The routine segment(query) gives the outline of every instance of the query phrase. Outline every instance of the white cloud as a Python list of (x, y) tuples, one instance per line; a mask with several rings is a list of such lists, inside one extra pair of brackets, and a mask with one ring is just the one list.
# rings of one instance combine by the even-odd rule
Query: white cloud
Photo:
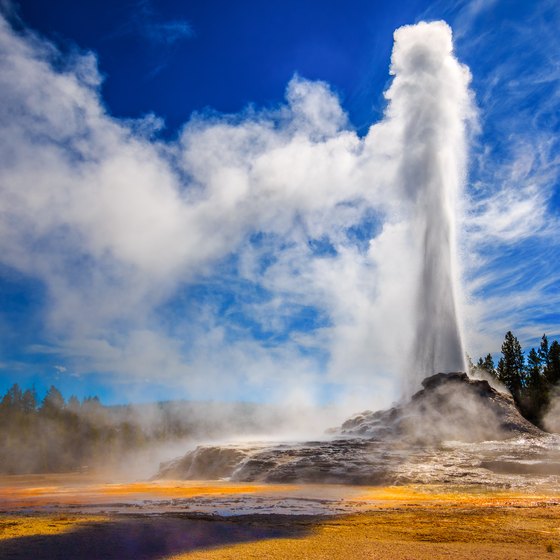
[[(537, 138), (532, 138), (532, 142), (522, 137), (518, 142), (512, 158), (504, 166), (492, 168), (492, 185), (477, 184), (477, 190), (484, 189), (487, 194), (481, 199), (472, 201), (470, 214), (465, 223), (468, 237), (472, 246), (497, 242), (506, 244), (520, 242), (530, 237), (545, 236), (553, 238), (559, 231), (560, 224), (556, 216), (549, 213), (549, 203), (559, 172), (557, 157), (551, 153), (547, 142), (539, 142)], [(492, 159), (485, 153), (485, 159)]]

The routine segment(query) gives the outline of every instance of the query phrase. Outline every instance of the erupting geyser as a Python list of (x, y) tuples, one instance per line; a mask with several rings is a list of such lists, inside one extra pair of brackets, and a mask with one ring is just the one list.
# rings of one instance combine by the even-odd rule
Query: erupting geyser
[(465, 174), (466, 151), (465, 126), (471, 107), (469, 89), (470, 71), (453, 56), (452, 31), (445, 22), (422, 23), (403, 27), (395, 31), (395, 42), (392, 56), (391, 73), (396, 76), (386, 95), (389, 101), (388, 116), (398, 128), (403, 148), (398, 166), (397, 181), (403, 188), (405, 201), (409, 203), (412, 238), (419, 260), (410, 272), (418, 274), (415, 316), (415, 337), (408, 374), (410, 383), (409, 390), (416, 388), (424, 377), (439, 371), (464, 371), (464, 354), (457, 308), (456, 221), (459, 197)]

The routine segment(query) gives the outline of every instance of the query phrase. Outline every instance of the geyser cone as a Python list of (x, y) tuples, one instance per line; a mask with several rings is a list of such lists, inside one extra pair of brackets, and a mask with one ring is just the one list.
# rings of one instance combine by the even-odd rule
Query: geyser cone
[(470, 72), (453, 57), (451, 29), (443, 21), (404, 27), (396, 30), (391, 69), (395, 77), (387, 94), (390, 104), (388, 109), (389, 117), (399, 123), (403, 149), (398, 172), (398, 182), (402, 187), (405, 201), (409, 203), (413, 241), (418, 260), (412, 273), (417, 275), (417, 287), (415, 317), (415, 338), (412, 349), (412, 357), (407, 368), (409, 391), (415, 388), (423, 378), (437, 371), (453, 371), (464, 370), (464, 356), (457, 302), (456, 230), (457, 204), (465, 174), (466, 147), (465, 136), (465, 123), (471, 111), (469, 90)]

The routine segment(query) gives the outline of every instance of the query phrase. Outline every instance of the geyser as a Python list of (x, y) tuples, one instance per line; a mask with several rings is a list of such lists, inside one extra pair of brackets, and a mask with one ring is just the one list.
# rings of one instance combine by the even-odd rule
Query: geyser
[(471, 112), (469, 88), (470, 71), (453, 56), (452, 32), (447, 24), (442, 21), (402, 27), (396, 31), (390, 71), (395, 77), (386, 97), (389, 101), (388, 116), (398, 128), (402, 149), (397, 174), (397, 184), (402, 185), (404, 198), (410, 209), (411, 235), (419, 260), (411, 271), (417, 275), (415, 330), (411, 359), (407, 374), (409, 392), (415, 389), (423, 378), (438, 371), (464, 371), (464, 356), (457, 302), (456, 221), (461, 188), (465, 177), (466, 149), (466, 122)]

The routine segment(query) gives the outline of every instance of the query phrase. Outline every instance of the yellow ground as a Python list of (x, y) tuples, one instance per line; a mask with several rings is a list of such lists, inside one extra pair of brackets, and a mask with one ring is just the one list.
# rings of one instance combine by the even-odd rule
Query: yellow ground
[(507, 559), (530, 560), (560, 557), (560, 508), (551, 506), (487, 508), (483, 507), (449, 508), (445, 506), (401, 507), (394, 510), (381, 510), (323, 522), (310, 529), (310, 534), (302, 538), (268, 540), (176, 555), (172, 560), (248, 560), (252, 559), (285, 560), (313, 559), (322, 560), (413, 560), (466, 559), (503, 560)]
[(23, 537), (45, 535), (55, 535), (68, 532), (85, 525), (109, 521), (107, 517), (89, 515), (85, 516), (59, 515), (23, 516), (10, 516), (0, 516), (0, 540)]

